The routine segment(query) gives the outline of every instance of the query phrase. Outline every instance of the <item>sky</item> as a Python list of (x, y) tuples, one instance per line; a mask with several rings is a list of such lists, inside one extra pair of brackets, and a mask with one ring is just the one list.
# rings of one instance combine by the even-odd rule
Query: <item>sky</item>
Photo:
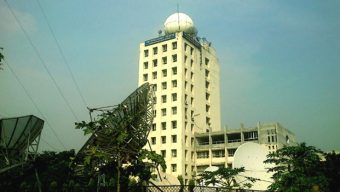
[(221, 81), (221, 119), (223, 127), (238, 128), (242, 122), (247, 127), (255, 127), (257, 122), (278, 122), (296, 134), (298, 140), (326, 151), (340, 149), (340, 1), (299, 0), (272, 1), (266, 0), (250, 1), (242, 0), (216, 0), (212, 1), (194, 0), (183, 1), (167, 0), (153, 0), (139, 1), (117, 0), (113, 1), (75, 0), (44, 1), (40, 0), (25, 1), (15, 0), (0, 0), (0, 46), (5, 57), (5, 62), (0, 73), (0, 118), (33, 114), (45, 120), (40, 146), (40, 150), (52, 150), (79, 149), (87, 139), (81, 130), (75, 129), (74, 122), (89, 121), (88, 107), (98, 107), (118, 104), (137, 88), (139, 43), (157, 36), (158, 30), (163, 29), (163, 24), (167, 17), (176, 12), (177, 8), (191, 17), (198, 31), (198, 36), (207, 38), (215, 48), (219, 57)]

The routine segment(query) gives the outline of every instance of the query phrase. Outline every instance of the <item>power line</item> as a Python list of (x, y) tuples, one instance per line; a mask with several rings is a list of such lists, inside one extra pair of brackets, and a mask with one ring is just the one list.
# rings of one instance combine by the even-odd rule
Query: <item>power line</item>
[(71, 75), (73, 81), (76, 87), (77, 91), (80, 96), (85, 108), (86, 108), (87, 104), (83, 95), (81, 91), (73, 73), (70, 67), (62, 49), (59, 42), (56, 37), (54, 31), (51, 26), (49, 21), (41, 4), (39, 0), (36, 0), (42, 13), (47, 24), (50, 32), (58, 48), (58, 50), (63, 59), (64, 62), (67, 67), (68, 70)]
[(50, 144), (45, 140), (42, 138), (41, 139), (42, 141), (55, 151), (59, 151), (57, 149)]
[(59, 86), (46, 65), (45, 61), (42, 58), (37, 48), (34, 44), (33, 42), (26, 31), (21, 23), (15, 14), (12, 8), (8, 2), (6, 1), (8, 0), (4, 0), (8, 7), (11, 13), (15, 19), (17, 23), (20, 27), (24, 34), (27, 39), (32, 47), (34, 51), (43, 65), (50, 78), (54, 84), (65, 103), (76, 120), (79, 121), (78, 117), (77, 116), (72, 108), (70, 104), (62, 92), (61, 88)]
[(51, 129), (53, 134), (61, 145), (62, 145), (65, 150), (66, 148), (64, 144), (63, 144), (53, 128), (47, 119), (37, 105), (30, 94), (29, 94), (28, 90), (27, 90), (22, 82), (14, 71), (12, 67), (10, 66), (6, 60), (4, 60), (4, 62), (8, 67), (20, 85), (23, 89), (25, 93), (29, 98), (36, 109), (39, 113), (45, 120), (47, 124), (50, 128)]

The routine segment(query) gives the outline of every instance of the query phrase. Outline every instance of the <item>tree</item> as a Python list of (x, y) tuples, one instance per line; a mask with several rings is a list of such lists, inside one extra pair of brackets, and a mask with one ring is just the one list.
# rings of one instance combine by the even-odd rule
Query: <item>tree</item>
[(265, 163), (269, 163), (274, 165), (273, 167), (268, 169), (268, 172), (272, 172), (274, 173), (272, 177), (274, 181), (269, 187), (269, 191), (301, 192), (319, 188), (323, 191), (327, 191), (327, 187), (328, 183), (326, 178), (323, 172), (321, 164), (320, 157), (323, 153), (322, 151), (312, 146), (307, 146), (304, 142), (296, 146), (287, 146), (267, 155), (267, 160), (265, 160)]
[(340, 154), (336, 154), (334, 151), (331, 153), (327, 153), (325, 156), (325, 161), (322, 162), (325, 176), (327, 177), (329, 184), (329, 191), (340, 192), (340, 184), (339, 180), (340, 176)]
[(179, 192), (183, 192), (184, 190), (184, 179), (182, 175), (180, 175), (176, 178), (178, 179), (180, 183), (180, 187)]
[(69, 180), (71, 176), (70, 167), (71, 159), (75, 157), (75, 153), (74, 149), (69, 151), (63, 151), (58, 153), (49, 151), (38, 154), (35, 160), (28, 161), (20, 166), (14, 168), (5, 173), (0, 175), (0, 185), (1, 191), (39, 191), (40, 188), (43, 191), (61, 191), (63, 185)]
[(189, 179), (188, 188), (189, 192), (194, 192), (195, 185), (195, 181), (193, 179)]
[(242, 189), (249, 188), (253, 185), (251, 184), (256, 181), (256, 179), (251, 177), (245, 177), (246, 181), (245, 179), (242, 183), (237, 181), (237, 176), (241, 173), (245, 171), (244, 167), (240, 168), (230, 168), (220, 167), (218, 170), (210, 172), (211, 171), (206, 171), (200, 174), (199, 177), (200, 175), (199, 183), (203, 183), (202, 182), (206, 185), (212, 184), (215, 185), (219, 185), (223, 187), (228, 191), (232, 191), (234, 189)]

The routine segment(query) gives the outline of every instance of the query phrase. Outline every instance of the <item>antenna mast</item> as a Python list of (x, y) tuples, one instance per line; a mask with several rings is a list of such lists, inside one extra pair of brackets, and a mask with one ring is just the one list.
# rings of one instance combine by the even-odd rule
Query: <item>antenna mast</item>
[(179, 5), (177, 2), (177, 11), (178, 21), (177, 19), (178, 25), (178, 31), (180, 31), (180, 22), (179, 9)]

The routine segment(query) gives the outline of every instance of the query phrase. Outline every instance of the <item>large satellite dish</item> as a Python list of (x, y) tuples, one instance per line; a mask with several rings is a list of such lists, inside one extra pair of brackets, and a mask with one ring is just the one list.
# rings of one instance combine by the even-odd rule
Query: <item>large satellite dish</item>
[(0, 165), (1, 173), (7, 168), (11, 166), (25, 162), (31, 155), (35, 156), (37, 154), (38, 148), (41, 132), (43, 128), (44, 122), (43, 120), (37, 117), (32, 115), (26, 116), (0, 119), (0, 152), (1, 150), (0, 159)]
[(267, 190), (268, 186), (272, 183), (272, 178), (271, 180), (272, 173), (267, 173), (267, 169), (272, 165), (264, 164), (268, 152), (265, 147), (259, 144), (251, 142), (247, 142), (238, 147), (234, 155), (233, 168), (238, 168), (245, 167), (245, 172), (241, 174), (237, 178), (238, 182), (242, 182), (247, 177), (252, 177), (258, 179), (257, 181), (253, 183), (252, 190)]
[[(80, 150), (77, 155), (76, 161), (78, 161), (78, 168), (81, 163), (80, 161), (81, 157), (90, 151), (91, 147), (96, 147), (96, 150), (112, 155), (113, 160), (117, 155), (118, 150), (127, 160), (129, 155), (135, 155), (148, 143), (148, 135), (151, 129), (153, 118), (153, 102), (154, 92), (150, 84), (146, 83), (141, 86), (131, 94), (120, 104), (115, 106), (110, 109), (105, 109), (105, 112), (109, 112), (109, 116), (103, 125), (102, 125), (96, 130), (93, 133), (85, 144)], [(117, 146), (111, 141), (117, 137), (115, 130), (126, 130), (129, 136), (124, 140), (124, 144), (121, 146)], [(97, 109), (104, 110), (102, 107)], [(90, 112), (94, 110), (90, 108)], [(75, 170), (78, 172), (82, 170)]]

